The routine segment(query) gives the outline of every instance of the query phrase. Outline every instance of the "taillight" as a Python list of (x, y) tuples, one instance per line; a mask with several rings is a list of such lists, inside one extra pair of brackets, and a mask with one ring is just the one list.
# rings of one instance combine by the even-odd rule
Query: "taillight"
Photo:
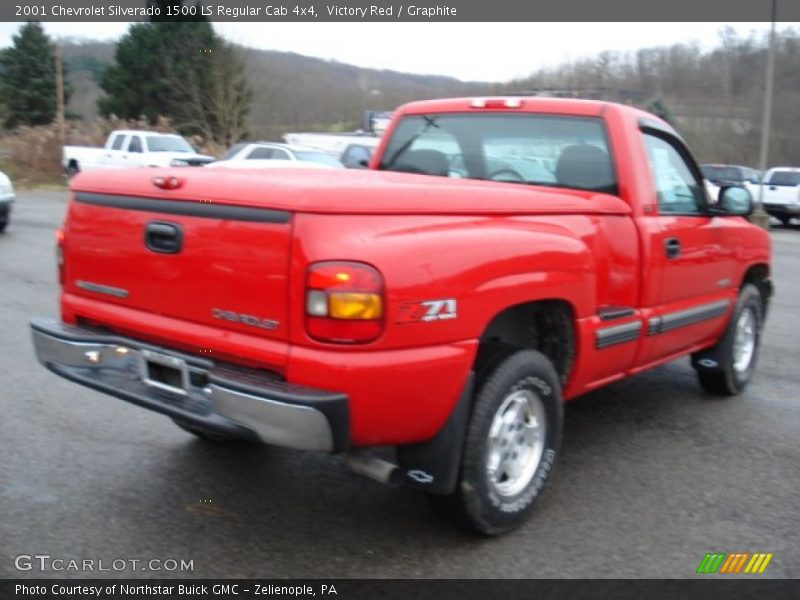
[(314, 263), (307, 270), (305, 306), (306, 318), (306, 330), (311, 337), (320, 341), (338, 343), (365, 343), (375, 340), (383, 331), (384, 302), (383, 281), (382, 277), (376, 269), (364, 263), (337, 261)]
[(64, 233), (62, 229), (58, 229), (55, 233), (55, 238), (56, 246), (55, 250), (59, 284), (63, 286), (65, 282), (65, 270), (64, 247), (63, 249), (64, 241)]
[(474, 98), (470, 104), (471, 108), (500, 109), (506, 108), (513, 109), (521, 108), (522, 102), (520, 98)]

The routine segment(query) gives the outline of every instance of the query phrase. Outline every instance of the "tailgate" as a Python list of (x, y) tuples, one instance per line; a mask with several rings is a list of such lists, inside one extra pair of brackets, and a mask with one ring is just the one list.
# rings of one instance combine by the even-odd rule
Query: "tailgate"
[(287, 211), (195, 201), (175, 200), (83, 192), (74, 192), (65, 227), (65, 291), (151, 313), (273, 339), (285, 340), (289, 334), (287, 323), (289, 246), (291, 234), (291, 215)]

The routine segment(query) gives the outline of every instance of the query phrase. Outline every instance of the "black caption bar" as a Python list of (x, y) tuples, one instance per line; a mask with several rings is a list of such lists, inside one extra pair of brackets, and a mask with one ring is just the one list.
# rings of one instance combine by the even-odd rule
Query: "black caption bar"
[[(33, 20), (59, 22), (111, 21), (140, 21), (152, 18), (171, 19), (204, 18), (212, 21), (249, 22), (291, 21), (300, 22), (385, 22), (389, 21), (488, 22), (519, 21), (528, 22), (567, 21), (630, 22), (645, 21), (738, 22), (771, 20), (771, 2), (764, 0), (671, 0), (664, 2), (637, 0), (421, 0), (417, 4), (404, 1), (333, 0), (327, 1), (295, 0), (176, 0), (169, 2), (146, 0), (4, 0), (0, 5), (0, 21), (24, 21)], [(800, 22), (800, 3), (796, 0), (778, 0), (777, 19), (782, 22)]]
[(450, 600), (533, 598), (539, 600), (612, 598), (619, 600), (647, 598), (651, 600), (708, 600), (740, 598), (766, 598), (778, 600), (800, 597), (800, 582), (796, 580), (705, 578), (690, 580), (361, 580), (138, 580), (124, 579), (92, 580), (65, 580), (41, 579), (0, 581), (0, 597), (4, 600), (144, 600), (167, 599), (200, 600), (259, 600), (268, 598), (275, 600), (306, 598), (346, 600), (434, 600)]

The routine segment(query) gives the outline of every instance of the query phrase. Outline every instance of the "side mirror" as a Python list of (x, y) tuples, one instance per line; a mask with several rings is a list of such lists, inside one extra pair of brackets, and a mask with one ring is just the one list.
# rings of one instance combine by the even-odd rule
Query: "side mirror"
[(716, 207), (720, 214), (739, 216), (749, 216), (753, 210), (753, 200), (749, 190), (740, 186), (725, 185), (720, 188), (718, 195), (718, 201)]

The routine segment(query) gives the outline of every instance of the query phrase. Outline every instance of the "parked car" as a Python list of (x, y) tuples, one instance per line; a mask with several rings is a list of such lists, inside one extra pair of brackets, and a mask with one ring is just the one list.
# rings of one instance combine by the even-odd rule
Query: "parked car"
[(342, 133), (284, 133), (283, 138), (287, 144), (307, 147), (323, 151), (338, 157), (343, 157), (349, 146), (358, 146), (373, 150), (379, 145), (381, 139), (376, 133), (360, 132), (346, 132)]
[(288, 144), (302, 145), (329, 153), (338, 157), (346, 168), (363, 169), (367, 168), (370, 160), (381, 139), (378, 135), (372, 133), (355, 132), (351, 133), (289, 133), (282, 136)]
[(7, 227), (9, 223), (13, 204), (15, 200), (15, 195), (13, 186), (8, 176), (1, 172), (0, 173), (0, 233), (2, 233)]
[[(181, 169), (154, 174), (129, 169), (112, 177), (89, 173), (73, 181), (66, 221), (58, 239), (61, 319), (35, 319), (31, 326), (38, 359), (51, 371), (74, 382), (171, 417), (181, 428), (207, 440), (246, 439), (301, 450), (344, 453), (349, 467), (378, 481), (404, 484), (427, 492), (436, 505), (484, 534), (499, 534), (516, 526), (528, 515), (550, 478), (558, 458), (564, 418), (563, 401), (688, 354), (703, 389), (718, 395), (739, 394), (753, 377), (772, 287), (769, 233), (743, 219), (752, 209), (752, 197), (743, 187), (726, 187), (715, 204), (707, 202), (701, 171), (678, 134), (663, 120), (630, 106), (597, 101), (516, 97), (437, 100), (411, 103), (396, 111), (368, 171), (343, 170), (334, 177), (322, 170), (217, 173), (212, 169)], [(395, 447), (391, 461), (371, 449)], [(111, 428), (88, 417), (82, 426)]]
[(764, 177), (763, 206), (765, 211), (770, 215), (780, 220), (784, 226), (789, 225), (792, 219), (800, 216), (800, 167), (777, 167), (769, 170)]
[(313, 148), (302, 146), (268, 142), (253, 142), (251, 143), (239, 143), (232, 146), (220, 161), (269, 160), (314, 162), (319, 163), (335, 168), (343, 168), (343, 164), (337, 157), (325, 152)]
[(724, 182), (733, 183), (737, 185), (756, 185), (761, 182), (759, 172), (755, 169), (748, 167), (736, 165), (712, 164), (701, 164), (700, 168), (705, 178), (718, 186)]
[(65, 146), (63, 152), (62, 166), (67, 176), (71, 177), (82, 171), (101, 169), (116, 169), (140, 167), (200, 166), (211, 162), (215, 159), (209, 155), (198, 154), (184, 138), (178, 135), (136, 130), (117, 130), (110, 134), (103, 148), (72, 146)]
[(700, 168), (706, 180), (706, 188), (711, 198), (716, 200), (721, 184), (731, 184), (743, 186), (750, 191), (751, 195), (755, 196), (757, 192), (757, 187), (760, 182), (760, 175), (758, 171), (752, 168), (738, 165), (712, 164), (701, 164)]

